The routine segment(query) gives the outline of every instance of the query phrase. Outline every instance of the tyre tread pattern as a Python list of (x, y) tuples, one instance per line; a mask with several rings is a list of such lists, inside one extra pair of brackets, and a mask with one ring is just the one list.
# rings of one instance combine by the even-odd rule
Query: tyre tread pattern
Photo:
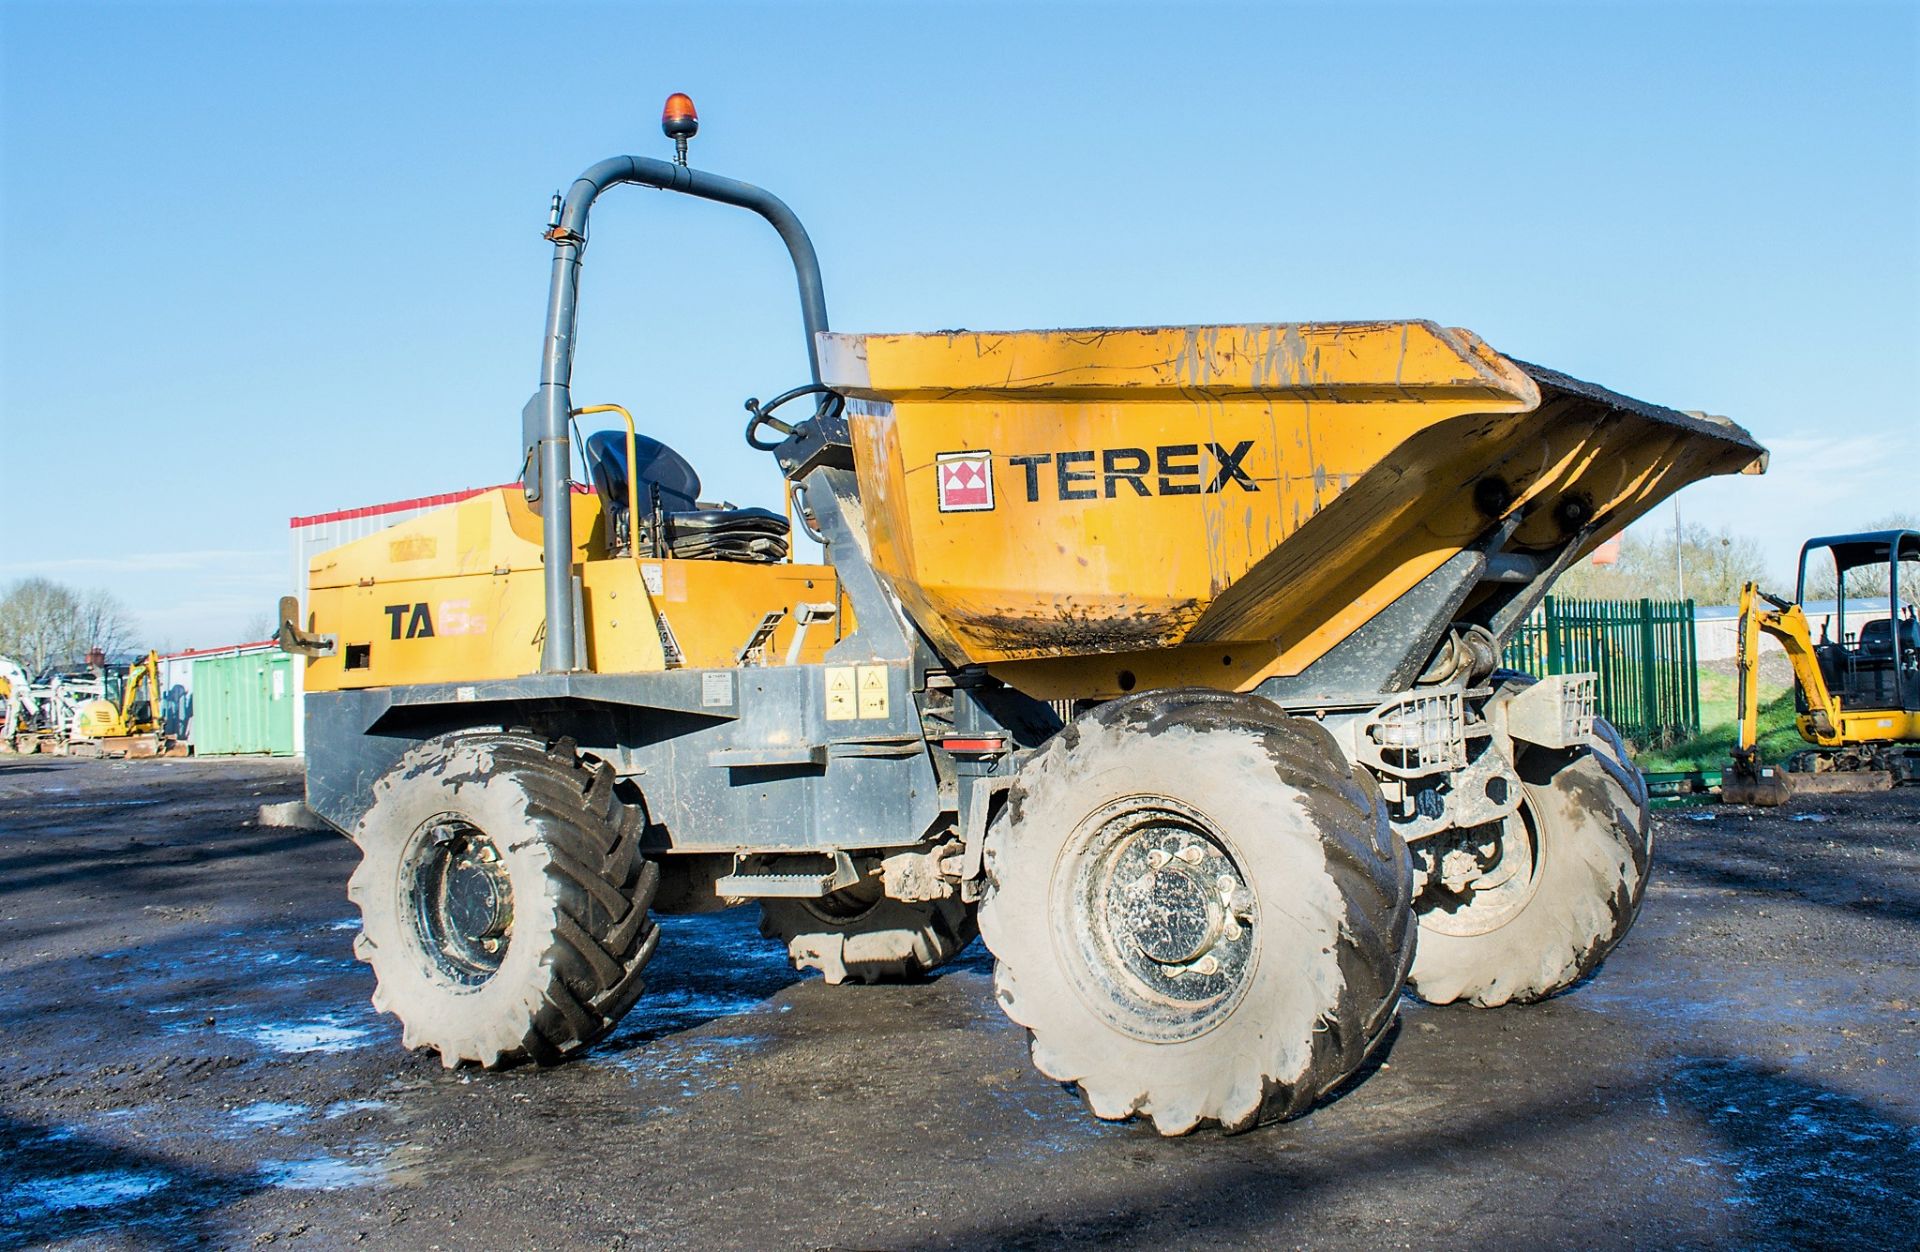
[[(490, 777), (509, 772), (526, 795), (527, 832), (519, 838), (543, 840), (547, 853), (545, 874), (555, 896), (555, 924), (550, 935), (515, 934), (515, 941), (537, 941), (545, 946), (538, 968), (548, 979), (534, 994), (522, 1021), (474, 1023), (470, 1029), (446, 1032), (446, 1038), (418, 1040), (409, 1025), (409, 1041), (438, 1049), (449, 1068), (466, 1061), (496, 1070), (529, 1060), (545, 1065), (563, 1061), (606, 1035), (642, 993), (642, 972), (657, 947), (659, 932), (648, 912), (659, 880), (659, 867), (639, 853), (646, 822), (644, 803), (623, 801), (616, 793), (617, 778), (609, 764), (580, 753), (570, 737), (544, 742), (514, 733), (494, 733), (437, 741), (426, 748), (466, 743), (491, 755)], [(405, 1018), (405, 1010), (376, 988), (375, 1006)], [(364, 936), (354, 947), (360, 959), (375, 964), (374, 944)], [(350, 892), (365, 911), (366, 904), (357, 882)], [(448, 780), (487, 783), (488, 777), (468, 776)]]
[[(1291, 786), (1320, 834), (1327, 869), (1346, 907), (1338, 930), (1337, 959), (1344, 983), (1338, 1002), (1313, 1034), (1309, 1063), (1296, 1081), (1283, 1082), (1262, 1074), (1264, 1095), (1253, 1117), (1222, 1129), (1232, 1132), (1301, 1115), (1354, 1074), (1389, 1031), (1414, 953), (1414, 921), (1410, 906), (1413, 877), (1409, 853), (1390, 827), (1373, 777), (1349, 763), (1331, 734), (1317, 724), (1291, 716), (1268, 702), (1239, 694), (1197, 689), (1162, 691), (1102, 704), (1068, 725), (1022, 770), (1066, 768), (1087, 723), (1156, 734), (1178, 725), (1198, 731), (1235, 729), (1259, 734), (1276, 773)], [(1008, 1015), (1021, 1022), (1017, 969), (996, 980)], [(996, 835), (1006, 839), (1017, 822), (1026, 791), (1017, 780), (1009, 800), (1008, 821)], [(1098, 1107), (1088, 1076), (1079, 1081), (1083, 1097)], [(1046, 1043), (1029, 1029), (1030, 1046), (1037, 1060)], [(1219, 1118), (1203, 1116), (1198, 1124), (1219, 1123)]]
[[(1566, 942), (1567, 961), (1550, 977), (1516, 977), (1512, 971), (1534, 958), (1530, 950), (1494, 948), (1498, 931), (1477, 938), (1478, 956), (1469, 955), (1456, 941), (1436, 936), (1427, 942), (1424, 962), (1418, 962), (1409, 990), (1429, 1003), (1467, 1002), (1480, 1007), (1536, 1004), (1570, 989), (1594, 973), (1633, 927), (1643, 902), (1652, 867), (1652, 835), (1648, 790), (1617, 730), (1603, 718), (1594, 719), (1590, 743), (1567, 753), (1538, 748), (1520, 754), (1515, 766), (1525, 784), (1554, 809), (1539, 814), (1543, 827), (1535, 837), (1558, 842), (1560, 856), (1581, 855), (1592, 864), (1602, 848), (1609, 854), (1625, 851), (1633, 876), (1613, 882), (1606, 897), (1605, 918), (1592, 932), (1567, 930), (1575, 913), (1564, 902), (1537, 896), (1527, 907), (1559, 921), (1552, 942)], [(1502, 670), (1494, 676), (1505, 692), (1536, 681), (1528, 676)], [(1550, 844), (1546, 856), (1557, 854)]]

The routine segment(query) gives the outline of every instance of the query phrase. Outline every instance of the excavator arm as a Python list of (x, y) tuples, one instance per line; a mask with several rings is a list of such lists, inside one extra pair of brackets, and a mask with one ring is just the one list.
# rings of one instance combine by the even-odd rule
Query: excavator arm
[[(1768, 594), (1751, 581), (1743, 587), (1740, 604), (1739, 635), (1736, 653), (1738, 722), (1733, 754), (1737, 762), (1752, 763), (1756, 752), (1758, 732), (1758, 682), (1759, 634), (1763, 632), (1779, 640), (1791, 664), (1817, 739), (1833, 736), (1839, 723), (1839, 701), (1831, 692), (1818, 662), (1808, 622), (1800, 606)], [(1772, 606), (1764, 609), (1761, 600)]]
[(1736, 733), (1732, 753), (1735, 764), (1750, 773), (1757, 753), (1759, 698), (1758, 694), (1759, 614), (1757, 605), (1758, 589), (1756, 584), (1749, 582), (1743, 586), (1740, 600), (1736, 649)]
[(1806, 706), (1812, 729), (1822, 738), (1833, 735), (1839, 720), (1838, 700), (1832, 694), (1819, 665), (1807, 620), (1800, 606), (1763, 592), (1756, 583), (1749, 582), (1742, 588), (1736, 650), (1737, 724), (1731, 766), (1723, 778), (1722, 797), (1726, 802), (1773, 806), (1785, 803), (1791, 794), (1787, 775), (1779, 767), (1762, 764), (1758, 754), (1759, 716), (1758, 668), (1760, 636), (1763, 632), (1779, 640), (1789, 659)]
[[(130, 669), (118, 712), (118, 734), (136, 734), (148, 732), (158, 727), (161, 708), (157, 651), (151, 651)], [(137, 705), (140, 688), (143, 683), (148, 686), (149, 702), (147, 719), (136, 727), (132, 720), (132, 711)]]

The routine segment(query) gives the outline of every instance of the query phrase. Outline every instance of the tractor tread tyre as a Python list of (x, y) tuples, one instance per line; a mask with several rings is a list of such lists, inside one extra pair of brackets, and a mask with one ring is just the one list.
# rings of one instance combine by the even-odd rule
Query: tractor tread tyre
[[(1651, 867), (1653, 840), (1646, 787), (1615, 728), (1596, 717), (1590, 745), (1567, 752), (1532, 747), (1521, 752), (1516, 767), (1533, 821), (1536, 866), (1530, 895), (1504, 919), (1480, 934), (1448, 933), (1429, 919), (1435, 906), (1416, 900), (1416, 914), (1422, 916), (1418, 949), (1407, 988), (1421, 1000), (1434, 1004), (1465, 1002), (1478, 1007), (1537, 1003), (1572, 987), (1597, 969), (1632, 927), (1642, 905)], [(1529, 682), (1513, 677), (1495, 699)]]
[(955, 898), (923, 902), (908, 902), (880, 897), (869, 908), (840, 917), (805, 900), (773, 899), (762, 900), (761, 934), (785, 944), (795, 970), (817, 969), (828, 984), (904, 982), (919, 979), (958, 955), (978, 933), (973, 907)]
[[(1327, 730), (1254, 697), (1197, 691), (1160, 691), (1105, 703), (1074, 720), (1023, 766), (986, 843), (987, 892), (980, 907), (981, 934), (996, 957), (995, 992), (1007, 1016), (1028, 1029), (1033, 1062), (1046, 1076), (1076, 1086), (1092, 1112), (1105, 1120), (1145, 1116), (1166, 1136), (1213, 1124), (1231, 1132), (1300, 1115), (1357, 1071), (1389, 1030), (1413, 954), (1412, 869), (1406, 848), (1392, 831), (1374, 779), (1350, 765)], [(1128, 991), (1125, 976), (1097, 972), (1071, 924), (1077, 900), (1103, 900), (1111, 918), (1155, 915), (1111, 911), (1125, 895), (1087, 893), (1087, 864), (1123, 864), (1110, 831), (1144, 831), (1126, 806), (1148, 811), (1163, 799), (1204, 820), (1207, 840), (1226, 851), (1255, 904), (1248, 921), (1254, 937), (1234, 993), (1196, 1008), (1157, 1038), (1152, 996)], [(1093, 881), (1133, 892), (1118, 867)], [(1111, 931), (1140, 943), (1149, 931)], [(1136, 1026), (1125, 1004), (1146, 1005)]]
[[(407, 1048), (435, 1050), (448, 1068), (468, 1063), (499, 1070), (524, 1061), (556, 1064), (603, 1037), (635, 1003), (660, 934), (648, 913), (660, 873), (639, 851), (645, 808), (617, 796), (611, 766), (577, 752), (571, 739), (547, 742), (519, 734), (471, 732), (427, 741), (412, 749), (375, 784), (373, 803), (351, 833), (363, 856), (349, 883), (349, 896), (362, 912), (362, 929), (354, 951), (377, 975), (373, 1006), (400, 1019)], [(417, 848), (424, 832), (448, 815), (467, 823), (495, 842), (512, 895), (512, 922), (497, 969), (480, 980), (456, 978), (434, 953), (416, 921)]]

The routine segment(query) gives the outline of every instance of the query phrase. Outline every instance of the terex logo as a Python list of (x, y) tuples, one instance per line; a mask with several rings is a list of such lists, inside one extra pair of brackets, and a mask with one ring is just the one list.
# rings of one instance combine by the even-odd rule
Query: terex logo
[(1242, 465), (1253, 447), (1253, 440), (1240, 440), (1231, 450), (1215, 442), (1162, 445), (1150, 450), (1136, 447), (1067, 451), (1009, 456), (1008, 463), (1024, 470), (1026, 500), (1039, 502), (1044, 486), (1050, 496), (1063, 501), (1118, 497), (1123, 487), (1138, 497), (1219, 493), (1234, 485), (1247, 492), (1258, 492), (1258, 485)]
[(988, 511), (994, 507), (991, 451), (939, 453), (936, 457), (938, 509), (942, 512), (971, 511)]

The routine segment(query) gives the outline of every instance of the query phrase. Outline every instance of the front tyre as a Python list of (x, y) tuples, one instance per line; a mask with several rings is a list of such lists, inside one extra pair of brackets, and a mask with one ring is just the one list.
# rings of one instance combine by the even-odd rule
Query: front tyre
[(616, 796), (611, 767), (577, 755), (568, 739), (553, 746), (517, 734), (475, 733), (428, 741), (411, 750), (374, 785), (374, 801), (352, 834), (364, 854), (348, 885), (363, 917), (355, 954), (375, 972), (374, 1006), (401, 1019), (406, 1047), (435, 1050), (448, 1068), (470, 1062), (495, 1070), (526, 1060), (554, 1064), (602, 1037), (635, 1002), (659, 933), (647, 915), (659, 873), (638, 851), (644, 812)]
[(1569, 753), (1531, 747), (1516, 762), (1523, 792), (1519, 811), (1499, 824), (1445, 833), (1421, 845), (1416, 854), (1433, 871), (1414, 905), (1419, 921), (1418, 948), (1408, 986), (1419, 998), (1435, 1005), (1464, 1001), (1480, 1007), (1539, 1002), (1571, 986), (1596, 969), (1630, 929), (1641, 907), (1651, 862), (1652, 834), (1645, 786), (1613, 727), (1596, 719), (1591, 746)]
[(1389, 1026), (1412, 954), (1411, 873), (1405, 848), (1389, 830), (1375, 782), (1350, 767), (1327, 731), (1253, 698), (1198, 692), (1157, 692), (1104, 704), (1071, 723), (1022, 769), (986, 844), (988, 891), (980, 907), (981, 934), (996, 957), (995, 987), (1004, 1011), (1030, 1031), (1032, 1060), (1049, 1077), (1077, 1085), (1096, 1117), (1148, 1116), (1162, 1134), (1175, 1135), (1213, 1122), (1230, 1131), (1297, 1115), (1357, 1070)]

